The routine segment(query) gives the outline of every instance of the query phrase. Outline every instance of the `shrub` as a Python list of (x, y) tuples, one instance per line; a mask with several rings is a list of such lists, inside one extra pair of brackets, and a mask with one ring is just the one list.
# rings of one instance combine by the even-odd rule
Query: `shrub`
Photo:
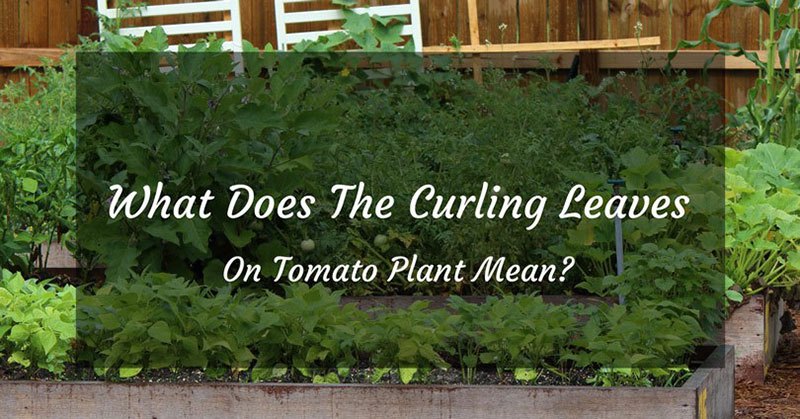
[(310, 288), (304, 284), (284, 287), (285, 297), (270, 293), (257, 307), (259, 318), (253, 343), (258, 355), (253, 371), (253, 379), (258, 380), (282, 375), (289, 370), (299, 372), (303, 377), (313, 378), (331, 374), (328, 379), (349, 374), (349, 368), (357, 366), (358, 344), (363, 335), (363, 322), (367, 319), (367, 314), (357, 309), (354, 304), (340, 305), (341, 292), (332, 292), (320, 284)]
[(3, 269), (0, 278), (0, 354), (10, 363), (28, 367), (40, 368), (58, 374), (64, 372), (66, 362), (72, 360), (71, 351), (76, 335), (75, 322), (76, 289), (68, 285), (63, 288), (50, 284), (46, 281), (25, 280), (20, 273), (12, 273)]
[(0, 200), (2, 219), (0, 223), (0, 266), (19, 270), (29, 276), (34, 269), (42, 269), (46, 266), (51, 241), (68, 242), (74, 227), (75, 206), (74, 151), (76, 144), (75, 117), (75, 63), (72, 54), (65, 53), (57, 66), (47, 61), (41, 71), (26, 69), (28, 77), (16, 82), (8, 82), (0, 90)]
[(798, 149), (777, 144), (759, 144), (755, 149), (743, 151), (727, 150), (726, 195), (729, 201), (726, 207), (726, 247), (729, 253), (725, 259), (725, 272), (745, 293), (754, 294), (764, 291), (767, 287), (788, 288), (800, 284), (800, 192), (800, 153)]
[(134, 376), (144, 368), (153, 369), (172, 367), (223, 367), (233, 369), (246, 369), (255, 357), (250, 350), (253, 330), (259, 326), (259, 315), (254, 305), (241, 296), (230, 295), (230, 289), (222, 289), (213, 294), (206, 288), (169, 274), (148, 273), (126, 280), (114, 281), (97, 290), (95, 295), (81, 295), (78, 310), (78, 328), (84, 347), (78, 360), (88, 362), (103, 374), (109, 369), (118, 369), (121, 377)]

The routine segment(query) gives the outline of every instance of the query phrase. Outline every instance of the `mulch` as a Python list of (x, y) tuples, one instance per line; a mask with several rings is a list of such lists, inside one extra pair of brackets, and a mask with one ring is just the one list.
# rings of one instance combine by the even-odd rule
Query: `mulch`
[(800, 418), (800, 310), (796, 309), (793, 311), (794, 323), (799, 326), (792, 331), (783, 335), (773, 365), (769, 370), (765, 384), (759, 384), (752, 382), (737, 383), (735, 407), (736, 418)]

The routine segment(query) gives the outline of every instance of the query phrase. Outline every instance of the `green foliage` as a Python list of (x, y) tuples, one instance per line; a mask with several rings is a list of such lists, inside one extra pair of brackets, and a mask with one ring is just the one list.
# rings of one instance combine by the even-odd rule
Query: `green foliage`
[(72, 360), (71, 351), (76, 335), (75, 324), (76, 289), (68, 285), (62, 288), (49, 284), (45, 281), (25, 280), (20, 273), (12, 273), (4, 269), (0, 273), (0, 354), (9, 364), (18, 364), (24, 367), (44, 369), (52, 373), (59, 374), (63, 372), (67, 361)]
[(213, 294), (205, 288), (168, 274), (147, 274), (127, 280), (114, 281), (97, 290), (94, 295), (81, 295), (78, 310), (78, 329), (86, 349), (80, 352), (80, 360), (90, 362), (100, 371), (117, 368), (121, 377), (136, 375), (143, 368), (189, 367), (200, 368), (223, 365), (235, 369), (247, 368), (255, 357), (248, 346), (252, 343), (251, 335), (264, 326), (259, 310), (244, 297), (230, 294), (230, 289), (222, 289)]
[[(107, 265), (108, 284), (81, 298), (78, 323), (82, 339), (77, 358), (124, 378), (162, 367), (224, 368), (251, 372), (252, 380), (268, 380), (296, 374), (315, 382), (335, 383), (364, 362), (374, 367), (374, 381), (396, 370), (402, 382), (424, 381), (430, 371), (459, 364), (468, 383), (480, 366), (512, 372), (519, 381), (535, 381), (541, 369), (553, 365), (664, 367), (684, 363), (692, 346), (705, 337), (699, 321), (715, 323), (719, 305), (709, 272), (719, 263), (712, 229), (721, 225), (708, 146), (719, 143), (718, 131), (708, 128), (714, 100), (701, 89), (688, 87), (685, 79), (648, 90), (633, 99), (622, 77), (594, 87), (580, 81), (557, 84), (490, 71), (481, 87), (453, 72), (403, 69), (381, 89), (374, 88), (368, 72), (330, 60), (310, 60), (299, 54), (247, 53), (239, 66), (221, 51), (221, 40), (211, 39), (177, 55), (165, 55), (167, 36), (159, 27), (138, 40), (107, 34), (102, 53), (84, 62), (78, 125), (84, 141), (79, 152), (82, 197), (81, 244)], [(690, 194), (697, 209), (677, 223), (637, 220), (623, 223), (630, 254), (622, 277), (611, 276), (612, 223), (586, 221), (576, 226), (558, 221), (529, 232), (517, 224), (469, 219), (423, 223), (397, 213), (389, 224), (381, 220), (330, 220), (331, 201), (321, 200), (322, 213), (307, 221), (268, 219), (165, 221), (160, 219), (110, 222), (104, 214), (110, 182), (134, 189), (161, 181), (170, 195), (199, 194), (208, 188), (225, 203), (231, 183), (249, 183), (261, 193), (280, 197), (301, 191), (321, 196), (319, 186), (367, 180), (374, 191), (401, 195), (422, 184), (434, 183), (442, 194), (460, 195), (484, 181), (502, 185), (506, 194), (532, 191), (558, 199), (576, 181), (610, 197), (608, 177), (625, 177), (627, 193)], [(282, 295), (236, 292), (218, 286), (222, 261), (236, 254), (266, 265), (273, 256), (299, 249), (298, 260), (309, 261), (324, 253), (328, 263), (359, 260), (385, 264), (389, 255), (418, 253), (431, 261), (481, 258), (498, 251), (520, 263), (535, 262), (567, 251), (580, 256), (587, 289), (602, 295), (627, 295), (629, 305), (589, 309), (550, 305), (533, 296), (493, 298), (480, 307), (454, 297), (447, 309), (432, 310), (420, 302), (404, 310), (365, 312), (340, 304), (340, 294), (321, 287), (287, 286)], [(367, 50), (395, 49), (397, 21), (366, 18), (347, 10), (346, 37), (304, 46), (326, 50), (351, 39)], [(57, 182), (26, 172), (3, 180), (9, 196), (64, 203), (47, 193)], [(660, 377), (619, 370), (598, 373), (597, 382), (656, 382)], [(56, 371), (65, 359), (60, 355), (25, 354), (14, 357)], [(52, 340), (41, 331), (41, 337), (13, 341), (19, 347), (46, 349)], [(676, 122), (688, 126), (678, 145), (667, 128)], [(148, 268), (180, 274), (136, 274), (129, 279), (129, 271)], [(58, 210), (59, 221), (69, 229), (70, 211)], [(6, 224), (17, 230), (32, 225), (25, 221)], [(489, 288), (456, 289), (489, 294)], [(13, 241), (9, 255), (24, 251)], [(571, 226), (566, 244), (558, 237)], [(205, 280), (203, 286), (179, 277)], [(786, 234), (780, 225), (771, 234)], [(400, 292), (420, 291), (409, 285)]]
[(728, 204), (726, 208), (726, 246), (728, 254), (725, 260), (726, 274), (747, 294), (756, 294), (769, 287), (792, 287), (800, 282), (800, 151), (777, 144), (760, 144), (755, 149), (745, 151), (727, 150), (726, 193)]
[(470, 383), (478, 367), (492, 367), (499, 372), (512, 371), (518, 381), (535, 381), (540, 371), (557, 363), (573, 362), (580, 367), (672, 368), (685, 362), (688, 349), (705, 338), (695, 318), (697, 313), (670, 303), (637, 302), (624, 306), (589, 307), (546, 304), (537, 296), (491, 298), (479, 306), (453, 296), (446, 309), (430, 309), (427, 302), (418, 301), (405, 309), (358, 310), (353, 304), (341, 305), (340, 292), (331, 292), (322, 286), (291, 285), (284, 288), (285, 295), (240, 292), (234, 295), (229, 288), (214, 291), (172, 275), (149, 273), (105, 285), (92, 294), (81, 293), (77, 313), (78, 339), (75, 343), (75, 287), (60, 288), (28, 280), (6, 271), (0, 284), (0, 353), (7, 354), (9, 362), (37, 366), (59, 374), (71, 358), (94, 367), (97, 374), (124, 379), (159, 368), (199, 368), (211, 376), (220, 371), (247, 372), (250, 381), (285, 380), (287, 375), (319, 383), (335, 383), (350, 375), (354, 368), (371, 367), (373, 381), (379, 381), (388, 373), (397, 372), (402, 382), (423, 381), (435, 369), (459, 365), (465, 373), (465, 383)]
[(88, 9), (96, 14), (105, 30), (110, 33), (117, 33), (122, 26), (123, 20), (131, 18), (140, 17), (142, 14), (142, 8), (146, 8), (148, 2), (133, 0), (116, 0), (114, 5), (117, 10), (117, 14), (114, 18), (110, 18), (104, 15), (99, 14), (96, 9), (89, 7)]
[(342, 30), (329, 35), (320, 36), (317, 40), (300, 42), (292, 47), (294, 51), (307, 53), (314, 52), (326, 52), (353, 43), (357, 45), (360, 51), (371, 52), (412, 52), (416, 49), (412, 38), (407, 41), (403, 39), (402, 32), (404, 25), (408, 23), (408, 18), (404, 16), (386, 16), (370, 15), (368, 11), (360, 13), (353, 9), (359, 5), (356, 1), (344, 0), (332, 0), (332, 4), (340, 6), (345, 18), (341, 26)]
[(690, 369), (684, 367), (678, 367), (674, 368), (603, 368), (586, 382), (589, 384), (605, 387), (627, 386), (640, 387), (677, 387), (682, 385), (691, 375)]
[(304, 284), (284, 287), (285, 297), (271, 294), (256, 306), (259, 318), (255, 331), (255, 345), (258, 349), (258, 356), (253, 372), (253, 379), (258, 380), (282, 375), (288, 369), (299, 372), (303, 377), (324, 377), (328, 383), (335, 377), (348, 375), (349, 369), (356, 366), (358, 341), (363, 337), (362, 322), (366, 320), (366, 314), (358, 309), (352, 304), (340, 306), (340, 299), (342, 292), (331, 292), (320, 284), (310, 288)]
[(370, 354), (370, 361), (378, 367), (372, 379), (377, 381), (392, 368), (397, 368), (402, 382), (408, 383), (421, 373), (422, 375), (434, 368), (447, 368), (451, 366), (439, 355), (449, 350), (449, 339), (456, 336), (454, 326), (458, 319), (444, 310), (428, 310), (428, 302), (418, 301), (407, 308), (394, 311), (379, 312), (374, 320), (368, 322), (359, 343), (359, 348)]
[(0, 91), (0, 201), (0, 266), (18, 270), (29, 276), (36, 269), (42, 269), (46, 266), (51, 243), (60, 240), (65, 244), (71, 240), (71, 234), (64, 234), (74, 229), (75, 206), (74, 153), (76, 135), (74, 123), (75, 110), (75, 63), (72, 54), (66, 53), (61, 57), (59, 67), (47, 61), (40, 71), (29, 68), (22, 69), (28, 76), (17, 82), (7, 82)]
[(675, 248), (660, 248), (654, 244), (648, 243), (641, 246), (638, 252), (628, 255), (625, 261), (625, 269), (621, 275), (607, 275), (603, 277), (590, 278), (577, 286), (593, 294), (604, 296), (624, 296), (626, 301), (669, 301), (680, 306), (693, 309), (700, 315), (695, 318), (703, 323), (704, 330), (710, 332), (720, 325), (723, 319), (721, 307), (723, 291), (723, 276), (718, 270), (718, 262), (707, 253), (689, 247)]
[(577, 328), (576, 316), (570, 306), (566, 305), (557, 306), (544, 303), (541, 296), (508, 296), (499, 299), (491, 297), (481, 307), (483, 316), (474, 320), (466, 334), (474, 339), (478, 347), (482, 349), (478, 357), (482, 364), (495, 365), (499, 370), (506, 369), (514, 371), (516, 375), (528, 370), (542, 366), (549, 359), (557, 358)]
[[(274, 54), (248, 56), (243, 70), (230, 77), (235, 65), (228, 53), (219, 52), (220, 44), (212, 43), (175, 55), (146, 52), (165, 49), (165, 34), (157, 28), (136, 44), (126, 37), (110, 37), (107, 46), (113, 53), (84, 55), (79, 83), (79, 123), (82, 141), (78, 151), (82, 216), (79, 234), (81, 247), (97, 253), (110, 279), (127, 277), (128, 268), (149, 268), (195, 278), (206, 274), (218, 281), (223, 261), (238, 253), (253, 261), (270, 262), (275, 255), (284, 253), (283, 244), (275, 240), (278, 221), (264, 220), (267, 228), (262, 232), (251, 216), (235, 220), (222, 216), (178, 220), (148, 219), (143, 217), (131, 222), (109, 219), (106, 208), (110, 183), (119, 183), (128, 191), (142, 191), (142, 186), (164, 182), (164, 193), (173, 196), (192, 194), (200, 196), (208, 190), (216, 197), (209, 210), (223, 215), (231, 195), (230, 186), (239, 182), (252, 186), (259, 194), (282, 197), (302, 188), (307, 181), (303, 175), (313, 166), (312, 155), (328, 150), (324, 134), (333, 127), (338, 110), (332, 99), (343, 90), (334, 82), (314, 79), (300, 55), (286, 55), (277, 67)], [(162, 71), (161, 59), (169, 60), (171, 71)], [(253, 242), (256, 232), (270, 240)], [(260, 78), (262, 71), (270, 77)]]
[(693, 346), (707, 337), (697, 319), (698, 312), (669, 301), (653, 301), (643, 300), (629, 303), (625, 305), (603, 305), (587, 308), (588, 321), (580, 327), (580, 336), (571, 342), (575, 349), (570, 353), (563, 355), (562, 359), (574, 361), (578, 366), (600, 365), (611, 367), (633, 367), (654, 368), (673, 367), (686, 362), (686, 353)]
[[(365, 182), (372, 196), (391, 194), (398, 199), (396, 207), (405, 208), (418, 185), (433, 184), (442, 196), (476, 193), (484, 181), (504, 187), (498, 196), (542, 194), (550, 199), (542, 224), (528, 232), (521, 223), (510, 220), (486, 221), (467, 216), (459, 220), (416, 220), (405, 211), (394, 211), (391, 220), (361, 220), (341, 222), (323, 217), (335, 208), (334, 202), (320, 201), (321, 215), (295, 228), (313, 232), (326, 263), (358, 259), (386, 266), (388, 256), (418, 254), (422, 263), (464, 259), (468, 264), (467, 271), (474, 272), (477, 262), (501, 249), (503, 255), (520, 263), (535, 263), (553, 259), (549, 246), (558, 255), (570, 254), (561, 243), (564, 232), (574, 223), (558, 219), (559, 203), (576, 182), (591, 186), (590, 192), (611, 196), (605, 180), (623, 175), (629, 182), (628, 193), (676, 196), (687, 191), (708, 201), (718, 199), (717, 215), (709, 207), (671, 224), (643, 219), (625, 223), (626, 239), (641, 242), (648, 236), (674, 237), (678, 233), (686, 242), (709, 227), (713, 217), (721, 233), (722, 172), (705, 166), (710, 159), (706, 147), (720, 142), (719, 133), (702, 127), (701, 116), (692, 121), (684, 116), (676, 103), (697, 103), (704, 94), (686, 86), (685, 80), (634, 99), (624, 83), (638, 80), (609, 80), (597, 88), (580, 81), (558, 84), (534, 78), (509, 77), (499, 72), (487, 71), (483, 87), (459, 78), (418, 82), (412, 88), (397, 86), (362, 91), (347, 103), (343, 122), (332, 139), (340, 144), (335, 157), (321, 160), (315, 173), (322, 184)], [(613, 224), (605, 220), (587, 221), (599, 239), (580, 246), (606, 252), (613, 243)], [(666, 116), (691, 124), (680, 147), (675, 145), (665, 113), (654, 111), (659, 100), (669, 103)], [(409, 292), (413, 284), (395, 284), (384, 290), (381, 284), (366, 292)], [(485, 294), (492, 292), (473, 284), (461, 284), (455, 292)], [(371, 246), (375, 235), (385, 235), (389, 239), (382, 247)], [(445, 291), (436, 284), (426, 284), (424, 293)], [(600, 261), (608, 263), (608, 253)]]

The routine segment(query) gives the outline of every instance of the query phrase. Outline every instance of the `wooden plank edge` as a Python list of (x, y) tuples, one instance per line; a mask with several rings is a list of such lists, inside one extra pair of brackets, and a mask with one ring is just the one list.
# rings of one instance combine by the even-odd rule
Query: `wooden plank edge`
[[(500, 68), (525, 68), (536, 69), (551, 66), (556, 69), (568, 69), (578, 52), (563, 51), (559, 52), (523, 53), (498, 53), (481, 58), (488, 64)], [(599, 50), (598, 55), (599, 68), (605, 70), (656, 69), (663, 68), (667, 63), (670, 50), (634, 51), (621, 51)], [(681, 51), (672, 62), (673, 69), (698, 70), (706, 69), (713, 70), (755, 71), (759, 68), (744, 57), (729, 57), (717, 56), (714, 60), (707, 64), (708, 60), (714, 56), (715, 51), (701, 51)], [(466, 53), (463, 58), (464, 63), (471, 63), (471, 55)]]
[(423, 53), (432, 54), (475, 53), (531, 52), (569, 51), (570, 50), (602, 50), (620, 48), (653, 47), (661, 44), (661, 37), (648, 37), (644, 38), (631, 38), (598, 40), (547, 42), (510, 44), (496, 45), (498, 44), (482, 45), (464, 45), (459, 48), (451, 46), (435, 46), (423, 47)]
[(697, 369), (689, 380), (682, 387), (693, 389), (696, 393), (696, 410), (695, 417), (706, 419), (725, 419), (734, 417), (735, 355), (734, 347), (729, 345), (718, 346), (701, 367)]
[[(569, 69), (576, 52), (566, 51), (517, 52), (509, 50), (510, 45), (505, 45), (505, 50), (492, 52), (492, 56), (482, 57), (484, 61), (497, 67), (541, 68), (543, 59), (553, 63), (557, 69)], [(632, 51), (619, 51), (599, 50), (599, 65), (601, 69), (636, 69), (644, 67), (659, 68), (666, 64), (668, 54), (672, 51), (664, 50)], [(673, 62), (673, 68), (694, 70), (706, 68), (713, 70), (742, 70), (753, 71), (759, 68), (744, 57), (730, 57), (718, 56), (707, 66), (707, 61), (713, 56), (714, 51), (696, 51), (680, 51)], [(0, 67), (41, 66), (40, 56), (57, 61), (65, 51), (57, 48), (0, 48)], [(763, 60), (766, 56), (766, 52), (758, 51), (759, 55)], [(426, 47), (424, 53), (433, 48), (451, 48), (449, 47)], [(472, 55), (462, 50), (461, 53)], [(471, 64), (470, 58), (466, 58)]]
[(785, 313), (786, 307), (785, 301), (780, 298), (775, 298), (773, 294), (768, 294), (764, 301), (764, 322), (763, 351), (764, 357), (763, 374), (766, 379), (766, 377), (776, 354), (782, 331), (782, 323), (781, 319)]
[(24, 66), (35, 67), (42, 66), (41, 57), (47, 58), (57, 62), (65, 50), (57, 48), (0, 48), (0, 67), (19, 67)]
[(234, 409), (245, 417), (258, 417), (266, 412), (275, 417), (373, 417), (377, 406), (384, 418), (425, 417), (526, 418), (534, 415), (545, 418), (572, 417), (613, 417), (617, 418), (656, 417), (692, 418), (697, 408), (694, 388), (625, 388), (534, 386), (465, 386), (324, 384), (241, 384), (237, 383), (165, 384), (122, 384), (94, 382), (0, 382), (0, 401), (10, 417), (161, 417), (225, 417)]
[(9, 416), (40, 417), (163, 417), (226, 416), (234, 405), (238, 412), (252, 412), (254, 416), (267, 411), (276, 416), (328, 417), (332, 416), (369, 417), (375, 406), (383, 406), (380, 416), (389, 418), (402, 417), (455, 416), (504, 418), (537, 416), (546, 418), (569, 417), (631, 417), (724, 418), (733, 408), (733, 347), (717, 347), (706, 361), (683, 386), (670, 388), (543, 386), (388, 385), (334, 384), (329, 385), (299, 384), (191, 383), (185, 384), (76, 382), (0, 381), (0, 404)]

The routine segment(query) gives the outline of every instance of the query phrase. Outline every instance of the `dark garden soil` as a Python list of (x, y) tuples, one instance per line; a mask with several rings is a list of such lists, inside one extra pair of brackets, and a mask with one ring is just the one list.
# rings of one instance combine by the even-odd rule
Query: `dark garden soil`
[(765, 384), (758, 384), (751, 382), (738, 383), (736, 387), (736, 418), (800, 418), (800, 310), (796, 304), (793, 311), (794, 324), (798, 326), (790, 332), (783, 335), (773, 364), (769, 371)]
[[(45, 371), (32, 372), (22, 367), (0, 363), (0, 381), (17, 380), (50, 381), (109, 381), (123, 383), (202, 383), (206, 382), (227, 383), (244, 383), (251, 382), (248, 372), (235, 373), (221, 370), (215, 373), (213, 369), (204, 370), (194, 369), (161, 370), (147, 371), (128, 379), (113, 378), (110, 380), (97, 376), (91, 368), (77, 368), (73, 365), (69, 365), (61, 377), (57, 377)], [(499, 374), (493, 369), (481, 369), (475, 372), (472, 384), (479, 385), (537, 385), (574, 386), (591, 385), (586, 381), (597, 372), (589, 368), (583, 369), (573, 368), (565, 371), (551, 370), (542, 371), (535, 381), (517, 381), (511, 372)], [(351, 373), (343, 379), (342, 383), (354, 384), (401, 384), (399, 376), (396, 372), (387, 373), (376, 383), (371, 382), (374, 369), (366, 367), (351, 369)], [(433, 370), (423, 382), (415, 382), (415, 384), (442, 385), (458, 385), (464, 383), (459, 369)], [(263, 381), (267, 383), (312, 383), (310, 378), (288, 374)]]

